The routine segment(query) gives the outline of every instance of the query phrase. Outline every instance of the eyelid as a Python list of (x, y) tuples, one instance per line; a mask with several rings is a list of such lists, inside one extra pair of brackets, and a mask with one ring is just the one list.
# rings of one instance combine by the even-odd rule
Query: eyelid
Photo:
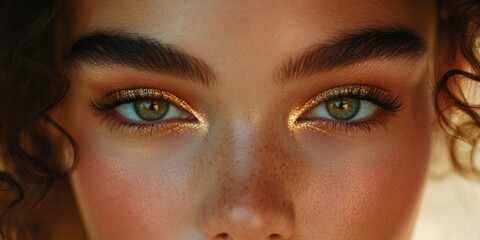
[(402, 102), (400, 98), (395, 96), (380, 88), (372, 85), (347, 85), (332, 88), (322, 92), (309, 100), (304, 104), (294, 109), (288, 120), (288, 125), (291, 127), (295, 126), (299, 118), (305, 113), (311, 110), (320, 104), (332, 100), (344, 97), (350, 97), (368, 101), (373, 103), (385, 110), (391, 112), (395, 112), (401, 110)]

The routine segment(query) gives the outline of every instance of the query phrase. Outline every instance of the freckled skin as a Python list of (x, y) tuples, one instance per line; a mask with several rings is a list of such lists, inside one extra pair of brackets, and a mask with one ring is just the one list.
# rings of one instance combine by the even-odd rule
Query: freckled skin
[[(198, 1), (150, 0), (146, 1), (92, 0), (75, 0), (65, 7), (64, 21), (58, 24), (58, 47), (60, 51), (84, 34), (100, 29), (119, 29), (142, 34), (179, 47), (206, 62), (216, 74), (218, 84), (210, 89), (162, 74), (115, 66), (71, 66), (59, 60), (59, 66), (71, 80), (71, 87), (67, 97), (58, 107), (58, 120), (79, 144), (79, 167), (71, 174), (71, 180), (89, 237), (93, 240), (140, 239), (293, 239), (366, 239), (370, 240), (409, 239), (428, 163), (431, 137), (429, 125), (432, 121), (428, 80), (434, 54), (431, 50), (435, 43), (435, 9), (433, 1), (338, 1), (306, 0), (296, 1), (210, 0)], [(323, 73), (311, 79), (302, 79), (283, 85), (276, 84), (272, 76), (283, 60), (313, 44), (325, 41), (336, 32), (375, 26), (379, 24), (406, 26), (425, 38), (428, 50), (425, 57), (414, 64), (399, 63), (392, 61), (374, 61)], [(360, 130), (349, 132), (320, 130), (289, 125), (288, 120), (294, 105), (303, 103), (322, 91), (359, 80), (367, 84), (375, 84), (403, 99), (403, 108), (369, 133)], [(193, 109), (205, 115), (205, 128), (185, 128), (169, 131), (159, 130), (147, 135), (137, 135), (121, 129), (115, 131), (89, 106), (89, 100), (100, 97), (119, 87), (131, 88), (139, 85), (164, 90), (187, 102)]]

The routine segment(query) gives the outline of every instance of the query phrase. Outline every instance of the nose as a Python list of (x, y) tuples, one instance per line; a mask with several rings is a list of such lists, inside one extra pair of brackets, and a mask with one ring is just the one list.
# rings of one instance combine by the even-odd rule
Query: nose
[(268, 192), (247, 193), (250, 190), (245, 185), (241, 195), (225, 195), (217, 196), (215, 200), (208, 206), (204, 210), (202, 217), (202, 224), (205, 232), (210, 239), (221, 240), (274, 240), (284, 240), (289, 239), (293, 233), (293, 213), (291, 203), (283, 201), (280, 197), (273, 196)]
[(217, 160), (222, 162), (222, 168), (216, 171), (215, 181), (203, 205), (200, 222), (204, 232), (209, 239), (220, 240), (283, 240), (290, 239), (294, 231), (294, 216), (293, 205), (285, 186), (286, 172), (285, 154), (279, 154), (279, 149), (270, 149), (275, 144), (264, 144), (262, 148), (257, 141), (254, 145), (251, 141), (249, 147), (236, 145), (233, 150), (234, 154), (224, 153), (222, 158)]

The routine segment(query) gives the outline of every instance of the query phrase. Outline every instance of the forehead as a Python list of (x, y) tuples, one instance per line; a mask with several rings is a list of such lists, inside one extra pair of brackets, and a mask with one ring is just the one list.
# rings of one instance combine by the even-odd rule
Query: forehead
[(314, 38), (320, 41), (339, 30), (346, 31), (359, 28), (383, 26), (400, 26), (410, 28), (422, 35), (427, 35), (428, 27), (435, 15), (435, 5), (433, 0), (366, 0), (362, 1), (348, 0), (298, 0), (294, 1), (282, 0), (273, 1), (243, 0), (150, 0), (136, 1), (114, 0), (72, 0), (70, 4), (66, 7), (67, 29), (72, 38), (77, 38), (93, 30), (114, 29), (127, 30), (160, 37), (166, 42), (177, 42), (187, 41), (193, 36), (216, 40), (221, 32), (222, 38), (234, 41), (251, 40), (252, 36), (256, 36), (260, 42), (263, 36), (270, 36), (281, 35), (281, 41), (298, 41), (304, 39)]

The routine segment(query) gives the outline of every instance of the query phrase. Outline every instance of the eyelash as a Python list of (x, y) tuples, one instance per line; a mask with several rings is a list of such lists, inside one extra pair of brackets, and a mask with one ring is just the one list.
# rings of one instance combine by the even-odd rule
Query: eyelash
[[(97, 112), (104, 115), (103, 120), (108, 121), (111, 125), (112, 131), (123, 130), (125, 129), (138, 134), (151, 134), (165, 127), (172, 126), (171, 124), (182, 122), (182, 123), (195, 124), (198, 120), (197, 116), (187, 103), (175, 96), (167, 92), (161, 90), (144, 88), (138, 88), (136, 89), (116, 91), (100, 99), (90, 100), (90, 106)], [(192, 118), (179, 120), (177, 119), (153, 122), (137, 123), (126, 120), (121, 120), (114, 114), (109, 113), (115, 108), (123, 104), (134, 102), (140, 100), (165, 101), (184, 111), (188, 112), (188, 114), (192, 115)], [(176, 127), (180, 128), (177, 123)]]
[[(348, 86), (335, 87), (321, 93), (311, 99), (297, 110), (298, 113), (292, 121), (295, 124), (301, 123), (314, 124), (313, 128), (318, 128), (322, 130), (329, 129), (335, 131), (351, 132), (360, 131), (371, 133), (372, 128), (384, 127), (386, 123), (385, 117), (391, 116), (396, 112), (402, 110), (403, 102), (399, 96), (395, 96), (391, 94), (379, 87), (374, 85), (346, 85)], [(323, 103), (342, 98), (354, 98), (367, 101), (377, 105), (384, 113), (381, 115), (377, 113), (372, 117), (366, 120), (352, 121), (347, 121), (323, 119), (308, 120), (305, 116), (309, 111)]]

